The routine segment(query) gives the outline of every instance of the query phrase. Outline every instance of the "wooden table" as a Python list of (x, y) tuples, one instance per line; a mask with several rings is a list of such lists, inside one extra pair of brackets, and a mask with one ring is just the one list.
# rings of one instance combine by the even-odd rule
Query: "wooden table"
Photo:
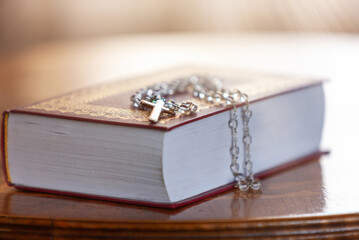
[(219, 64), (270, 71), (328, 76), (332, 81), (326, 85), (327, 104), (326, 121), (322, 146), (331, 150), (331, 154), (265, 179), (261, 197), (253, 199), (243, 199), (233, 190), (177, 210), (169, 210), (63, 196), (19, 191), (9, 188), (1, 179), (0, 186), (0, 239), (13, 239), (31, 237), (38, 239), (60, 239), (71, 238), (82, 239), (126, 237), (155, 239), (172, 237), (181, 238), (206, 238), (219, 237), (224, 238), (287, 239), (291, 237), (297, 239), (338, 238), (359, 238), (359, 155), (356, 147), (359, 117), (357, 99), (359, 73), (357, 67), (359, 56), (359, 36), (317, 35), (217, 35), (174, 34), (166, 35), (128, 36), (86, 41), (54, 43), (35, 47), (26, 51), (0, 58), (0, 110), (39, 100), (77, 88), (117, 77), (123, 77), (185, 63)]

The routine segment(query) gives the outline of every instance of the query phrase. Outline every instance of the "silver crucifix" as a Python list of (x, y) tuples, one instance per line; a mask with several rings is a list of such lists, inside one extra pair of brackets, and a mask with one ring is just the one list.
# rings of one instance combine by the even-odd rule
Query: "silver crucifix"
[(149, 120), (153, 122), (157, 122), (159, 118), (161, 113), (164, 112), (172, 114), (174, 113), (168, 108), (164, 107), (165, 102), (161, 99), (160, 99), (155, 102), (155, 103), (145, 100), (141, 100), (141, 104), (145, 105), (146, 106), (153, 107), (153, 108), (149, 117), (148, 118)]

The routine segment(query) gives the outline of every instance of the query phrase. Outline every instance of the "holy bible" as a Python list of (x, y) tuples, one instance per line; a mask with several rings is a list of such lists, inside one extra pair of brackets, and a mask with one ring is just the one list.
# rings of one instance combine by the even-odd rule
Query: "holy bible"
[[(189, 92), (172, 96), (177, 101), (191, 101), (197, 104), (199, 110), (195, 113), (180, 117), (160, 117), (156, 124), (148, 120), (149, 111), (133, 109), (130, 96), (139, 89), (157, 83), (194, 75), (217, 76), (223, 80), (223, 85), (230, 89), (236, 88), (248, 94), (253, 115), (250, 126), (253, 141), (251, 152), (254, 172), (259, 179), (312, 158), (319, 153), (324, 117), (324, 96), (322, 79), (251, 72), (239, 70), (195, 68), (179, 68), (130, 79), (110, 82), (82, 89), (60, 96), (4, 112), (2, 132), (2, 155), (4, 175), (7, 183), (19, 189), (70, 195), (162, 207), (176, 208), (233, 188), (234, 181), (230, 166), (232, 159), (229, 151), (231, 144), (231, 131), (228, 125), (232, 107), (212, 104), (194, 97)], [(244, 144), (240, 141), (240, 162), (244, 157)], [(238, 104), (239, 124), (242, 124), (240, 110), (243, 106)], [(243, 134), (240, 130), (238, 139), (242, 139)]]

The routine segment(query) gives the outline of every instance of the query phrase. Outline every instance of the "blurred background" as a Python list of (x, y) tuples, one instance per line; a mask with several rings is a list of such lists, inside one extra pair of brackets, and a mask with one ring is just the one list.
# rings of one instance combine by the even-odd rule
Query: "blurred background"
[[(323, 140), (324, 149), (332, 149), (330, 161), (321, 161), (325, 198), (334, 199), (353, 194), (353, 190), (348, 182), (356, 182), (348, 180), (348, 176), (357, 176), (358, 165), (355, 160), (356, 138), (359, 128), (359, 115), (357, 106), (352, 105), (357, 102), (359, 50), (359, 1), (353, 0), (173, 0), (0, 0), (0, 111), (58, 95), (68, 91), (109, 80), (145, 74), (166, 68), (186, 64), (195, 64), (241, 68), (267, 72), (315, 76), (322, 76), (331, 81), (325, 84), (326, 102), (326, 116)], [(325, 208), (334, 209), (338, 206), (335, 201), (327, 201)], [(359, 198), (351, 197), (347, 204), (342, 202), (340, 207), (351, 207), (350, 202)]]
[(28, 47), (50, 41), (55, 41), (78, 38), (85, 38), (129, 34), (181, 32), (290, 32), (296, 31), (313, 32), (359, 32), (359, 2), (355, 0), (345, 0), (341, 1), (333, 0), (235, 0), (109, 0), (102, 1), (90, 0), (31, 0), (27, 1), (19, 0), (0, 0), (0, 50), (2, 54), (21, 50)]
[(358, 37), (359, 27), (359, 1), (352, 0), (220, 0), (28, 0), (0, 0), (0, 111), (47, 98), (75, 89), (109, 80), (147, 73), (184, 64), (223, 65), (262, 71), (324, 76), (333, 80), (354, 79), (359, 55)]

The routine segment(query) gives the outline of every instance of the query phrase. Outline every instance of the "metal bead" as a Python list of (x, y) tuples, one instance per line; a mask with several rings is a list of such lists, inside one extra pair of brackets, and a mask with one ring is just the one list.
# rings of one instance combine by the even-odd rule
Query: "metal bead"
[(174, 90), (172, 89), (168, 89), (167, 92), (168, 95), (173, 95), (174, 94)]
[(252, 111), (248, 109), (249, 110), (244, 110), (244, 116), (248, 119), (252, 117)]
[(234, 178), (236, 182), (240, 182), (241, 180), (241, 176), (240, 175), (236, 175), (238, 176), (234, 176), (236, 177)]
[(147, 90), (147, 88), (143, 88), (139, 90), (138, 93), (143, 94), (141, 95), (146, 94)]
[(237, 100), (241, 94), (241, 93), (242, 92), (237, 89), (233, 89), (231, 92), (231, 97), (232, 95), (233, 99)]
[(252, 141), (252, 137), (249, 135), (247, 135), (243, 137), (243, 142), (248, 145), (249, 143), (250, 145)]
[(162, 99), (161, 95), (160, 94), (156, 94), (153, 98), (153, 100), (158, 100)]
[(221, 78), (218, 77), (214, 77), (212, 80), (216, 86), (217, 88), (221, 88), (222, 86), (222, 82)]
[(170, 100), (166, 101), (172, 104), (176, 104), (176, 102), (172, 99), (168, 99)]
[(222, 89), (222, 97), (223, 99), (227, 99), (229, 96), (229, 91), (225, 89)]
[(234, 119), (231, 119), (228, 124), (230, 128), (237, 128), (238, 126), (238, 121), (235, 117)]
[(190, 76), (189, 79), (190, 83), (194, 85), (195, 84), (197, 84), (199, 80), (198, 76), (192, 75), (194, 76)]
[(220, 95), (219, 94), (215, 94), (214, 98), (216, 103), (220, 103), (222, 99)]
[(139, 107), (139, 103), (135, 102), (134, 101), (133, 106), (134, 108), (138, 108)]
[(184, 92), (185, 91), (187, 87), (187, 83), (186, 82), (182, 80), (183, 81), (180, 81), (179, 85), (178, 85), (176, 90), (181, 93), (182, 92)]
[(201, 86), (197, 84), (197, 85), (194, 86), (194, 91), (201, 92), (202, 91), (202, 87)]
[(154, 92), (152, 89), (148, 89), (146, 93), (147, 96), (152, 97)]
[(237, 163), (231, 163), (230, 168), (232, 172), (234, 175), (238, 175), (239, 173), (239, 164)]
[(249, 184), (245, 181), (243, 180), (239, 182), (238, 187), (240, 191), (245, 192), (249, 190)]
[(193, 113), (197, 111), (198, 107), (196, 104), (192, 104), (190, 107), (190, 112)]
[(258, 180), (253, 180), (250, 186), (251, 189), (255, 191), (259, 191), (260, 190), (262, 185), (260, 181)]
[(132, 102), (139, 101), (137, 102), (141, 101), (142, 95), (143, 94), (137, 93), (133, 95), (132, 95), (130, 99)]
[(244, 93), (242, 93), (240, 99), (241, 102), (243, 103), (248, 102), (248, 96)]
[(226, 106), (232, 106), (233, 105), (232, 101), (227, 99), (225, 102)]
[(161, 84), (160, 82), (160, 89), (167, 89), (168, 88), (168, 84), (166, 82), (162, 82)]
[(239, 147), (238, 146), (234, 146), (230, 148), (230, 152), (232, 156), (237, 156), (239, 153)]
[(161, 83), (155, 83), (152, 88), (153, 88), (154, 91), (156, 91), (160, 90), (161, 85), (159, 84)]
[(178, 114), (180, 115), (185, 113), (186, 112), (186, 108), (182, 107), (179, 107), (177, 111)]
[(134, 102), (136, 101), (136, 94), (135, 94), (131, 96), (130, 99), (133, 103)]
[(173, 105), (171, 102), (167, 101), (166, 103), (165, 101), (164, 107), (166, 107), (170, 109), (174, 106)]

